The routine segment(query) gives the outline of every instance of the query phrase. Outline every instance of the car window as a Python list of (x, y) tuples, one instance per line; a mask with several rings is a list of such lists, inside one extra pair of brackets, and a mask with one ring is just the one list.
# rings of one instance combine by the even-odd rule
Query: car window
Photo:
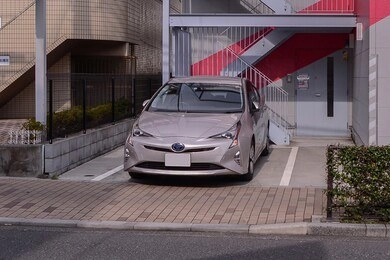
[(168, 84), (164, 86), (150, 103), (148, 111), (160, 112), (158, 111), (167, 112), (171, 111), (174, 112), (201, 113), (235, 113), (242, 112), (244, 105), (244, 103), (242, 87), (237, 85), (202, 83), (177, 83), (173, 84)]
[(177, 111), (178, 109), (178, 101), (179, 95), (180, 85), (174, 84), (168, 84), (164, 86), (150, 103), (149, 110), (152, 111)]

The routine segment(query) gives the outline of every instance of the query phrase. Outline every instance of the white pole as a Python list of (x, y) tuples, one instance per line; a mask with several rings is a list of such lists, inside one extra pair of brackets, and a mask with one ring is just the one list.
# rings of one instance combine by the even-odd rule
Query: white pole
[(46, 53), (46, 0), (36, 0), (36, 11), (35, 15), (36, 27), (36, 43), (35, 47), (36, 53), (35, 76), (35, 114), (36, 120), (46, 126), (47, 102), (47, 85), (46, 72), (47, 68)]
[(163, 20), (162, 27), (163, 25), (162, 32), (162, 78), (163, 84), (169, 80), (170, 74), (170, 28), (169, 24), (170, 8), (170, 0), (163, 0)]

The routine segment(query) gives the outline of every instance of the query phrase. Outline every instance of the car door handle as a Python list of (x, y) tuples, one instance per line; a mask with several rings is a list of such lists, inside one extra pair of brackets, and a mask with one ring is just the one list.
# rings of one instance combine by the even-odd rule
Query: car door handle
[(317, 97), (320, 97), (322, 95), (319, 93), (315, 93), (316, 98)]

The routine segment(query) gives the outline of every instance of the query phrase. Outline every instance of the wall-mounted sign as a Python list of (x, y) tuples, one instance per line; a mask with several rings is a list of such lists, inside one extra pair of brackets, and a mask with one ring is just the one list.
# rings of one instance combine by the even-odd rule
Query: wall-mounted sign
[(2, 55), (1, 57), (0, 55), (0, 66), (9, 66), (10, 64), (10, 58), (11, 57), (7, 56)]
[(300, 89), (304, 90), (309, 88), (309, 80), (310, 78), (308, 74), (301, 74), (297, 76), (298, 85), (297, 88)]

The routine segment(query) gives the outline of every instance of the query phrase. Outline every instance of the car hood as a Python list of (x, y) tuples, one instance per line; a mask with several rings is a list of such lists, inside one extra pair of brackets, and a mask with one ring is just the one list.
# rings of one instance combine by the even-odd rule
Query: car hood
[(222, 133), (228, 130), (240, 119), (241, 113), (235, 114), (218, 114), (196, 113), (167, 113), (157, 112), (159, 113), (144, 111), (138, 120), (138, 125), (140, 129), (156, 137), (176, 137), (205, 138)]

